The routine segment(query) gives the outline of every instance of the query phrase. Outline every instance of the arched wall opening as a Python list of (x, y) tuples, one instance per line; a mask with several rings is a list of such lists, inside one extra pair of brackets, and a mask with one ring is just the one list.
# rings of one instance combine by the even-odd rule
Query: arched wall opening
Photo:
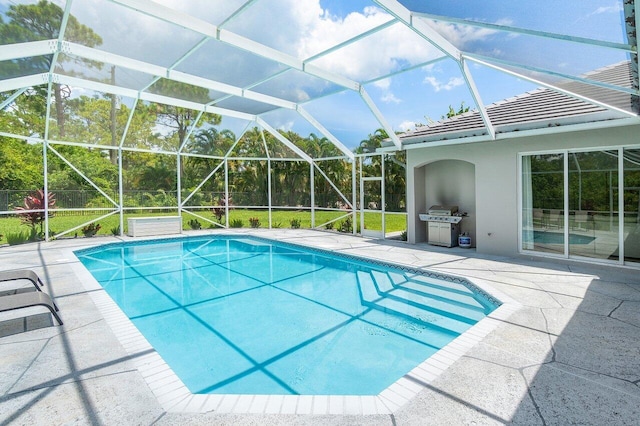
[[(476, 240), (476, 189), (475, 164), (460, 160), (439, 160), (414, 168), (414, 194), (416, 202), (415, 206), (418, 213), (426, 212), (429, 207), (435, 205), (453, 205), (458, 206), (460, 212), (466, 212), (467, 216), (460, 222), (460, 233), (467, 232), (471, 237), (471, 245), (475, 248)], [(426, 222), (419, 221), (416, 225), (415, 242), (427, 242)]]

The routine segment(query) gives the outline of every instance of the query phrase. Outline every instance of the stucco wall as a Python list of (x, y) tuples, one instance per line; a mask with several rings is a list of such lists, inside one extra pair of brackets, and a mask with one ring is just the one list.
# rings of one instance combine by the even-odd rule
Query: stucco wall
[[(417, 220), (417, 214), (425, 210), (430, 199), (426, 192), (433, 192), (433, 185), (449, 173), (446, 167), (438, 167), (435, 162), (445, 160), (459, 160), (475, 165), (475, 212), (468, 211), (475, 216), (475, 244), (478, 252), (505, 255), (513, 255), (518, 253), (518, 153), (527, 152), (606, 147), (640, 145), (640, 125), (629, 126), (546, 135), (512, 138), (494, 141), (425, 148), (407, 149), (407, 158), (408, 175), (407, 184), (407, 194), (414, 194), (414, 199), (407, 202), (408, 222), (408, 241), (413, 243), (425, 241), (424, 222)], [(459, 187), (450, 186), (451, 198), (460, 197)], [(444, 166), (448, 163), (439, 163)]]

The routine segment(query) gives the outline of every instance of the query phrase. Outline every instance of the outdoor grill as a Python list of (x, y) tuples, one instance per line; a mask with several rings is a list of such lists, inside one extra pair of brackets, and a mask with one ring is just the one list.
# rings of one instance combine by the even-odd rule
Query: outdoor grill
[(427, 222), (428, 244), (450, 247), (458, 246), (459, 225), (462, 220), (462, 215), (458, 215), (458, 206), (448, 206), (434, 205), (429, 208), (427, 213), (418, 214), (421, 220)]

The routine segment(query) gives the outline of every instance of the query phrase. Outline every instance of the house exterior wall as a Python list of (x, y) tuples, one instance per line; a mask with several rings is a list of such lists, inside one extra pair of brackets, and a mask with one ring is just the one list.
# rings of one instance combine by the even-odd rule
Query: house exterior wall
[(445, 167), (438, 167), (436, 162), (446, 160), (440, 165), (453, 164), (450, 160), (458, 160), (473, 164), (475, 171), (475, 182), (468, 182), (475, 185), (475, 209), (466, 220), (475, 219), (475, 231), (474, 240), (478, 253), (513, 255), (518, 253), (518, 185), (519, 181), (518, 154), (528, 152), (581, 149), (620, 146), (640, 146), (640, 125), (629, 126), (502, 139), (494, 141), (411, 149), (407, 149), (407, 193), (415, 195), (407, 202), (408, 224), (408, 241), (412, 243), (427, 241), (423, 222), (419, 220), (418, 213), (424, 212), (433, 196), (433, 191), (441, 191), (448, 200), (463, 196), (455, 185), (447, 185), (445, 177), (452, 170)]

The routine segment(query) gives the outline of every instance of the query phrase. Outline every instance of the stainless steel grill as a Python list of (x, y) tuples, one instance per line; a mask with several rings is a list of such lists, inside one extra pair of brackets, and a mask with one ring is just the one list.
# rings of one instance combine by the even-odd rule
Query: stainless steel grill
[(462, 221), (462, 215), (458, 213), (458, 206), (448, 206), (434, 205), (429, 208), (427, 213), (419, 214), (421, 220), (427, 222), (428, 238), (428, 243), (447, 247), (458, 246), (459, 223)]
[(423, 214), (419, 214), (420, 220), (429, 222), (433, 221), (437, 222), (458, 223), (462, 220), (462, 216), (455, 216), (458, 212), (458, 206), (448, 206), (434, 205), (429, 208), (427, 212)]

